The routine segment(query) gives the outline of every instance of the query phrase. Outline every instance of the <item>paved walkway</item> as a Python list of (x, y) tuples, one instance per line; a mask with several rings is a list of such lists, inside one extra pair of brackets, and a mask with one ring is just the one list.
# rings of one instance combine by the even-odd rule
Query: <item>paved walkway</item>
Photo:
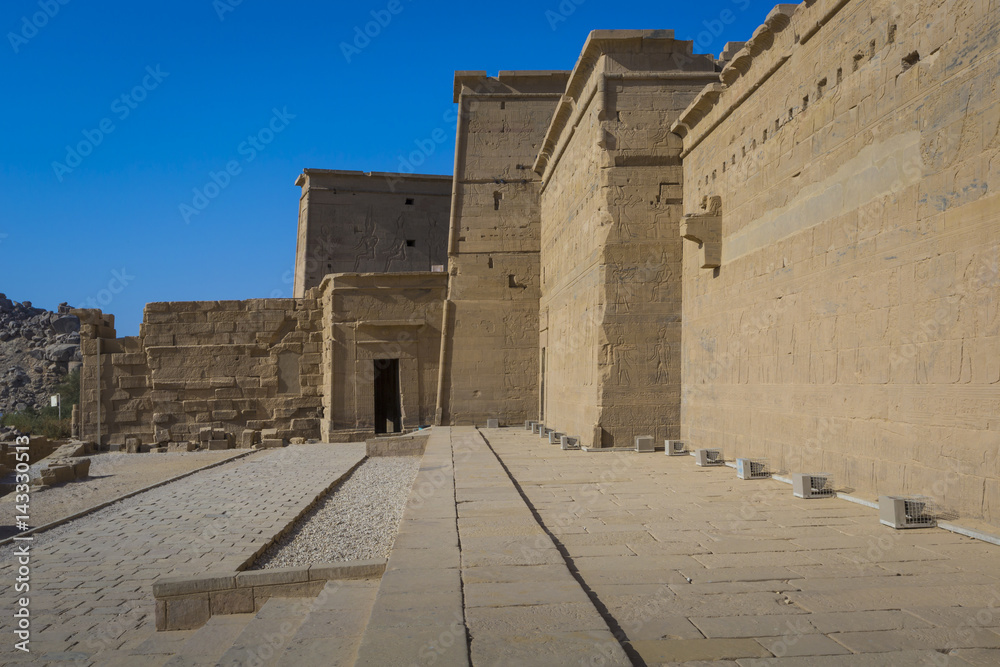
[[(249, 556), (261, 549), (328, 486), (364, 458), (364, 445), (304, 445), (263, 452), (139, 495), (77, 521), (38, 535), (31, 545), (31, 587), (32, 638), (30, 655), (15, 651), (9, 613), (4, 612), (4, 639), (0, 649), (0, 664), (105, 664), (126, 655), (154, 633), (152, 583), (160, 577), (237, 570)], [(0, 549), (0, 596), (5, 610), (11, 609), (15, 574), (13, 546)]]
[(838, 499), (802, 500), (793, 498), (790, 486), (773, 480), (740, 481), (732, 468), (696, 468), (693, 458), (656, 454), (566, 452), (518, 428), (482, 431), (565, 553), (568, 561), (625, 643), (649, 665), (663, 664), (768, 665), (779, 667), (851, 665), (1000, 665), (1000, 548), (939, 529), (896, 531), (879, 524), (876, 510)]
[[(741, 481), (730, 468), (697, 468), (692, 458), (657, 454), (565, 452), (522, 429), (434, 428), (384, 577), (363, 606), (344, 598), (314, 623), (301, 613), (299, 635), (272, 664), (321, 665), (331, 660), (325, 646), (336, 644), (346, 656), (358, 645), (356, 665), (385, 667), (393, 665), (694, 665), (808, 667), (906, 665), (951, 666), (1000, 664), (1000, 548), (940, 530), (894, 531), (879, 524), (875, 510), (840, 500), (798, 500), (787, 485), (769, 480)], [(177, 482), (36, 538), (32, 563), (33, 655), (14, 654), (10, 637), (0, 649), (0, 664), (194, 665), (199, 643), (211, 642), (211, 633), (153, 633), (151, 584), (158, 577), (237, 569), (338, 476), (362, 459), (361, 446), (300, 446), (262, 454)], [(281, 621), (282, 604), (274, 604), (252, 617), (212, 619), (230, 628), (230, 645), (213, 646), (222, 657), (252, 650), (260, 629)], [(13, 600), (12, 550), (0, 550), (1, 599)], [(322, 628), (342, 625), (341, 608), (357, 617), (338, 640)]]

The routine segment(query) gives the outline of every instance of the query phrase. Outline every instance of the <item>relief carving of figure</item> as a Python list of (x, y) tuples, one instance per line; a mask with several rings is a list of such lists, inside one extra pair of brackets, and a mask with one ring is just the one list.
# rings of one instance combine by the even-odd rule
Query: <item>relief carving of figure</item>
[(632, 354), (636, 346), (624, 343), (624, 338), (620, 336), (617, 343), (612, 346), (612, 353), (617, 371), (617, 380), (619, 385), (631, 385)]
[(362, 238), (354, 247), (355, 257), (354, 272), (358, 272), (363, 261), (374, 261), (376, 257), (376, 248), (379, 242), (373, 211), (370, 206), (365, 219)]
[(657, 340), (646, 360), (655, 363), (656, 367), (655, 380), (655, 384), (665, 384), (669, 382), (669, 367), (670, 345)]
[(622, 267), (620, 264), (615, 266), (612, 273), (615, 292), (615, 305), (616, 311), (623, 312), (630, 312), (630, 304), (634, 296), (633, 287), (635, 279), (636, 271), (635, 267)]

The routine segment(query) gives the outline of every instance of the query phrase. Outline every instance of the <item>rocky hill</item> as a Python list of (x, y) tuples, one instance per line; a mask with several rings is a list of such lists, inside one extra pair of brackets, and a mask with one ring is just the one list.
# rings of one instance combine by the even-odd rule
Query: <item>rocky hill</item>
[(80, 364), (79, 320), (70, 314), (67, 304), (60, 305), (58, 313), (32, 307), (31, 302), (16, 303), (0, 293), (0, 413), (19, 411), (32, 407), (40, 408), (48, 405), (52, 389), (61, 382), (68, 372)]

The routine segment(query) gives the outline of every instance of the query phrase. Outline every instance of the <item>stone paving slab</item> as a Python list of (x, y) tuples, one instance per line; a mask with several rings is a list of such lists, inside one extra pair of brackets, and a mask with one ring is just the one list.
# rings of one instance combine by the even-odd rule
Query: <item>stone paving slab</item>
[[(139, 495), (78, 520), (36, 536), (32, 544), (32, 655), (16, 655), (10, 642), (0, 646), (0, 663), (16, 661), (20, 664), (64, 664), (70, 652), (83, 664), (137, 664), (129, 654), (154, 634), (152, 583), (163, 576), (184, 576), (239, 569), (248, 558), (262, 548), (336, 479), (357, 465), (365, 456), (365, 445), (304, 445), (260, 453), (186, 478)], [(13, 595), (12, 546), (0, 550), (0, 599), (10, 600)]]
[(469, 665), (468, 649), (460, 572), (460, 557), (455, 499), (456, 490), (450, 429), (434, 428), (430, 433), (421, 465), (413, 484), (395, 543), (373, 604), (372, 612), (360, 644), (356, 665), (375, 667), (394, 665), (433, 664), (441, 667)]
[[(547, 667), (584, 664), (628, 665), (632, 663), (585, 591), (571, 574), (562, 556), (549, 536), (540, 529), (534, 516), (494, 453), (478, 431), (471, 427), (452, 427), (456, 488), (477, 490), (458, 494), (457, 510), (462, 551), (462, 569), (467, 624), (471, 641), (470, 655), (473, 665), (539, 665)], [(517, 526), (520, 530), (518, 536), (481, 536), (479, 529), (484, 518), (502, 517), (507, 526)], [(493, 503), (480, 502), (479, 497), (495, 498)]]
[(668, 664), (797, 667), (1000, 664), (1000, 547), (941, 530), (895, 531), (879, 524), (876, 510), (837, 499), (795, 500), (789, 486), (773, 480), (740, 481), (732, 468), (697, 468), (692, 458), (624, 452), (594, 454), (556, 449), (516, 429), (490, 429), (483, 434), (562, 549), (573, 568), (621, 630), (622, 640), (651, 665)]

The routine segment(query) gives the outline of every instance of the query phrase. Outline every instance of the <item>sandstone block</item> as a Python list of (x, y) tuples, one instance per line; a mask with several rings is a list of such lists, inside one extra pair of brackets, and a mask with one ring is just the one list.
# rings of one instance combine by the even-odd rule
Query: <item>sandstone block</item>
[(237, 588), (246, 588), (296, 583), (309, 581), (309, 566), (302, 567), (291, 567), (241, 572), (237, 574), (235, 580)]
[(91, 465), (91, 461), (88, 457), (73, 464), (73, 470), (76, 478), (79, 479), (85, 478), (89, 476), (89, 470)]
[(317, 580), (358, 579), (374, 578), (381, 577), (385, 570), (386, 561), (382, 559), (358, 561), (340, 563), (316, 564), (309, 566), (309, 579), (313, 581)]
[(167, 598), (185, 596), (193, 594), (232, 589), (236, 587), (234, 574), (226, 573), (213, 574), (209, 573), (203, 575), (191, 577), (171, 577), (158, 579), (153, 585), (153, 595), (157, 598)]
[(190, 630), (202, 627), (211, 617), (210, 601), (208, 593), (206, 593), (166, 600), (166, 630)]
[(326, 584), (326, 582), (317, 580), (319, 581), (307, 581), (298, 583), (269, 586), (256, 586), (252, 588), (254, 596), (255, 608), (258, 611), (265, 601), (271, 597), (293, 598), (304, 597), (308, 598), (317, 596)]
[(214, 615), (225, 615), (249, 613), (254, 613), (254, 604), (253, 591), (250, 589), (235, 589), (210, 592), (210, 599), (211, 613)]

